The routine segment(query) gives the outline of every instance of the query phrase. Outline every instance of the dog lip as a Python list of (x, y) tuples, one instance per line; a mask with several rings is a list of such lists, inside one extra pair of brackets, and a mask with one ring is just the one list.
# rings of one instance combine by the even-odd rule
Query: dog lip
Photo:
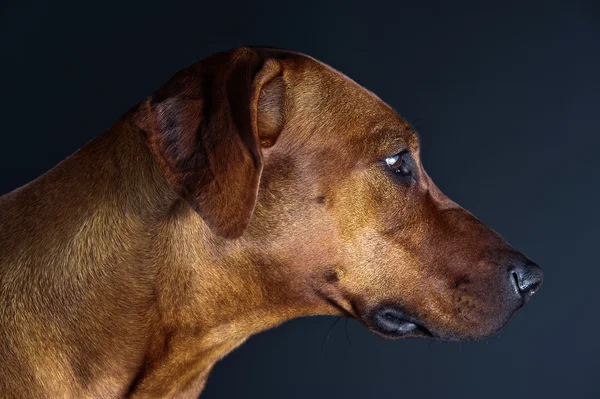
[(430, 332), (413, 318), (407, 315), (401, 310), (394, 306), (384, 306), (378, 308), (371, 312), (369, 326), (377, 333), (387, 338), (397, 338), (411, 336), (434, 336)]

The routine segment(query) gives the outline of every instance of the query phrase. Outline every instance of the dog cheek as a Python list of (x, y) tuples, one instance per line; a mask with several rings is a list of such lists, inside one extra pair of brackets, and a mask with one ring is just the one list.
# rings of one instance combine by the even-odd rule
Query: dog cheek
[(346, 269), (339, 265), (331, 265), (327, 267), (327, 268), (324, 274), (324, 278), (327, 283), (333, 285), (343, 280), (346, 275)]

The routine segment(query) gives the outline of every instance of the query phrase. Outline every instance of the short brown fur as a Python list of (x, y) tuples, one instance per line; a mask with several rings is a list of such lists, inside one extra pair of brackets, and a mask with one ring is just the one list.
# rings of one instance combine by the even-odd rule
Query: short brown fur
[[(40, 178), (0, 198), (0, 391), (4, 397), (25, 398), (197, 397), (213, 365), (251, 335), (298, 316), (338, 313), (356, 318), (372, 328), (368, 313), (381, 304), (397, 304), (423, 323), (434, 336), (449, 339), (474, 339), (489, 335), (503, 326), (514, 310), (505, 303), (504, 265), (508, 258), (522, 257), (496, 234), (441, 193), (426, 174), (419, 159), (419, 140), (414, 130), (380, 99), (337, 71), (303, 54), (267, 48), (241, 48), (211, 57), (183, 71), (126, 114), (107, 131)], [(415, 156), (417, 182), (410, 184), (397, 183), (382, 160), (405, 149)]]

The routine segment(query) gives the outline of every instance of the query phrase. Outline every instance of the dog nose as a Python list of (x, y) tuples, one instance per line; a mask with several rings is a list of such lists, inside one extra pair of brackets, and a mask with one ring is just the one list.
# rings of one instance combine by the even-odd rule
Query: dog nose
[(527, 262), (514, 267), (510, 270), (510, 277), (513, 281), (516, 290), (525, 302), (540, 288), (543, 280), (543, 274), (541, 268), (533, 262)]

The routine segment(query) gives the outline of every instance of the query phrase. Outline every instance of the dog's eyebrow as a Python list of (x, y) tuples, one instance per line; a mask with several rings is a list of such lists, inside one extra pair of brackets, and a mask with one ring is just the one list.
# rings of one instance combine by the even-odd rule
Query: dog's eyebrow
[(410, 140), (414, 143), (411, 143), (414, 148), (413, 150), (416, 151), (421, 148), (421, 137), (417, 130), (411, 127), (410, 130)]
[(421, 141), (422, 143), (421, 137), (418, 131), (413, 124), (403, 119), (402, 118), (403, 126), (404, 130), (408, 133), (409, 138), (412, 142), (411, 144), (415, 147), (415, 151), (421, 147)]
[(419, 150), (421, 141), (417, 132), (411, 126), (407, 126), (403, 129), (384, 127), (374, 129), (373, 133), (377, 138), (379, 142), (379, 146), (385, 154), (390, 155), (401, 152), (405, 150), (409, 150), (415, 152)]

